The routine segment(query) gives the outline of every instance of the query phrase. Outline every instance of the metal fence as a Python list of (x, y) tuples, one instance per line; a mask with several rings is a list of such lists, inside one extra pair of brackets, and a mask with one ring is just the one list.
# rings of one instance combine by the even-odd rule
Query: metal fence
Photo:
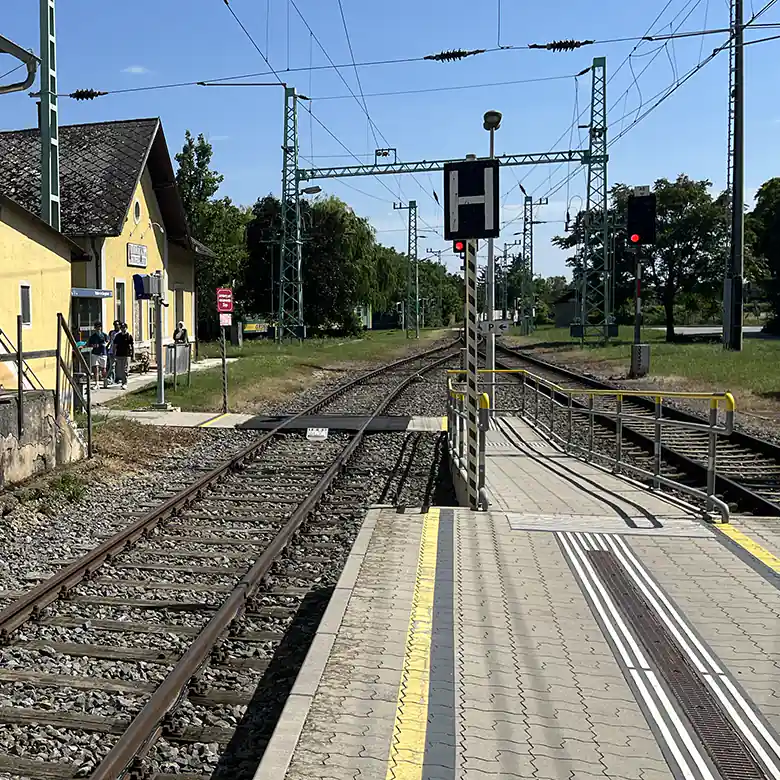
[(173, 377), (174, 390), (177, 389), (179, 380), (185, 377), (188, 387), (191, 382), (192, 343), (171, 343), (165, 345), (165, 375)]
[[(524, 369), (489, 371), (485, 368), (480, 374), (494, 374), (494, 381), (481, 382), (481, 386), (497, 388), (494, 397), (500, 397), (499, 389), (510, 387), (509, 383), (500, 381), (502, 375), (508, 374), (520, 378), (520, 383), (512, 382), (511, 387), (520, 388), (520, 408), (495, 406), (482, 412), (486, 421), (479, 426), (487, 430), (489, 418), (495, 415), (518, 414), (523, 420), (561, 446), (565, 452), (610, 468), (614, 473), (632, 475), (648, 480), (654, 488), (667, 487), (703, 501), (708, 512), (717, 512), (723, 522), (728, 522), (729, 506), (715, 495), (718, 442), (720, 437), (730, 435), (733, 431), (735, 400), (730, 393), (706, 393), (608, 389), (566, 388)], [(706, 443), (706, 489), (700, 489), (662, 475), (664, 436), (669, 431), (690, 431), (702, 434)], [(697, 422), (664, 416), (664, 401), (675, 399), (685, 401), (706, 401), (709, 405), (708, 419)], [(652, 466), (646, 469), (626, 456), (626, 428), (630, 428), (650, 439), (653, 444)], [(450, 435), (450, 454), (457, 454), (462, 437), (460, 411), (463, 401), (451, 379), (448, 406), (448, 419), (453, 408), (455, 430)], [(630, 398), (650, 398), (653, 402), (653, 413), (640, 414), (636, 406), (625, 403)], [(596, 421), (614, 426), (614, 438), (599, 436), (598, 447), (596, 440)], [(481, 465), (484, 473), (484, 440), (481, 444)]]

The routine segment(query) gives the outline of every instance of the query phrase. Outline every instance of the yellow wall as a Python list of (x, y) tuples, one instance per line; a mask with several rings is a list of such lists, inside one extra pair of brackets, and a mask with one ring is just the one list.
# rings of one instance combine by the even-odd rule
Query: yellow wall
[(169, 306), (167, 310), (169, 335), (172, 336), (176, 326), (176, 287), (183, 289), (183, 319), (190, 341), (194, 341), (195, 336), (193, 303), (194, 299), (194, 258), (193, 253), (175, 244), (171, 244), (169, 249), (168, 268), (168, 298)]
[[(71, 278), (70, 248), (67, 243), (15, 209), (1, 208), (0, 213), (0, 327), (15, 346), (17, 339), (17, 317), (21, 312), (20, 282), (30, 283), (31, 289), (31, 325), (23, 329), (23, 348), (25, 352), (57, 348), (57, 312), (69, 318)], [(54, 389), (56, 378), (54, 357), (30, 360), (29, 365), (45, 388)], [(2, 361), (0, 365), (0, 384), (6, 389), (18, 387), (14, 364)]]
[[(102, 319), (107, 332), (117, 314), (116, 282), (124, 281), (124, 318), (137, 343), (149, 342), (150, 333), (149, 323), (154, 319), (149, 301), (138, 302), (141, 307), (142, 332), (138, 334), (136, 319), (134, 315), (134, 298), (132, 280), (134, 273), (151, 274), (164, 269), (164, 242), (168, 238), (149, 222), (164, 223), (152, 186), (151, 177), (146, 169), (136, 189), (120, 236), (105, 239), (102, 250), (102, 279), (97, 280), (97, 286), (112, 290), (113, 297), (104, 301)], [(169, 306), (165, 311), (163, 333), (166, 340), (171, 340), (175, 328), (174, 313), (174, 284), (182, 284), (184, 288), (185, 323), (192, 334), (193, 254), (169, 242)], [(147, 249), (147, 264), (145, 268), (128, 265), (128, 243), (144, 245)], [(74, 263), (73, 287), (87, 286), (85, 272)], [(136, 223), (135, 205), (137, 201), (140, 205), (140, 217)], [(88, 244), (82, 241), (83, 248), (88, 249)]]

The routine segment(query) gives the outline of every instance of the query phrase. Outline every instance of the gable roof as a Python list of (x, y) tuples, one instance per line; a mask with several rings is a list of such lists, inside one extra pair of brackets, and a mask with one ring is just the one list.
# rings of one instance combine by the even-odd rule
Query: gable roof
[[(147, 164), (169, 238), (192, 249), (183, 205), (176, 186), (174, 173), (160, 120), (153, 118), (60, 126), (59, 135), (61, 207), (61, 231), (72, 236), (120, 236), (137, 185)], [(40, 215), (40, 132), (36, 129), (0, 132), (0, 191), (34, 214)]]
[(80, 260), (85, 258), (86, 254), (82, 248), (68, 237), (56, 230), (38, 216), (29, 211), (10, 198), (0, 192), (0, 209), (5, 208), (28, 220), (39, 228), (62, 241), (70, 250), (71, 260)]

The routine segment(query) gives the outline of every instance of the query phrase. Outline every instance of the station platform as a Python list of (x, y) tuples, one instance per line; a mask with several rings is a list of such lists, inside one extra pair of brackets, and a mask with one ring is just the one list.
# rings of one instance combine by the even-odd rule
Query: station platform
[(780, 558), (780, 522), (776, 519), (734, 519), (733, 525), (709, 525), (684, 506), (550, 448), (519, 420), (500, 420), (487, 441), (489, 512), (439, 507), (402, 511), (380, 506), (369, 511), (276, 729), (257, 770), (254, 780), (447, 780), (619, 778), (626, 780), (780, 778)]

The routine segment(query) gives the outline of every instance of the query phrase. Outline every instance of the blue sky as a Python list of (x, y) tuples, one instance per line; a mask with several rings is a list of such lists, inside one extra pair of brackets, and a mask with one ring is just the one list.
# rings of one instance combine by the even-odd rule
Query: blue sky
[[(637, 42), (603, 43), (564, 53), (522, 49), (488, 53), (456, 63), (418, 62), (358, 68), (369, 114), (381, 132), (380, 144), (398, 148), (399, 160), (437, 159), (487, 153), (488, 136), (480, 119), (486, 109), (499, 109), (505, 116), (496, 137), (496, 153), (542, 152), (554, 148), (578, 147), (578, 131), (568, 132), (575, 106), (585, 110), (590, 98), (590, 76), (573, 79), (599, 55), (607, 58), (611, 138), (654, 101), (650, 99), (726, 39), (722, 34), (666, 44), (642, 42), (619, 71)], [(131, 4), (102, 0), (59, 0), (57, 21), (60, 93), (82, 88), (116, 90), (268, 71), (265, 64), (221, 0), (136, 0)], [(356, 61), (414, 58), (446, 49), (496, 47), (500, 6), (502, 46), (571, 38), (600, 40), (643, 35), (667, 0), (603, 0), (597, 6), (572, 0), (548, 0), (544, 3), (456, 0), (341, 0)], [(220, 193), (245, 204), (280, 188), (283, 97), (280, 88), (219, 88), (189, 87), (111, 95), (89, 102), (59, 101), (62, 124), (153, 116), (161, 117), (172, 155), (179, 149), (185, 129), (208, 136), (214, 145), (214, 167), (226, 176)], [(724, 51), (610, 148), (609, 181), (641, 184), (683, 173), (725, 184), (727, 56)], [(311, 98), (312, 112), (361, 160), (373, 159), (374, 142), (365, 113), (333, 69), (289, 0), (231, 0), (231, 6), (284, 79)], [(442, 215), (430, 192), (442, 193), (441, 174), (318, 181), (324, 191), (338, 195), (374, 224), (381, 242), (406, 248), (405, 211), (393, 211), (392, 200), (418, 200), (422, 251), (443, 248)], [(750, 193), (767, 178), (780, 173), (780, 86), (776, 75), (780, 40), (746, 48), (746, 184)], [(562, 230), (567, 200), (585, 194), (583, 170), (537, 211), (535, 245), (537, 273), (565, 273), (564, 255), (550, 245), (549, 238)], [(671, 0), (652, 30), (655, 34), (728, 26), (728, 6), (726, 0)], [(335, 64), (351, 62), (337, 0), (293, 0)], [(522, 210), (518, 178), (536, 198), (545, 195), (568, 171), (543, 167), (502, 169), (503, 219), (509, 221)], [(3, 0), (2, 34), (26, 48), (39, 49), (37, 0)], [(318, 166), (356, 161), (303, 110), (299, 113), (301, 157), (314, 157)], [(1, 96), (0, 129), (31, 127), (35, 121), (35, 102), (24, 93)], [(550, 81), (371, 97), (375, 93), (514, 82), (560, 76)], [(522, 227), (519, 220), (504, 228), (498, 247)], [(340, 72), (357, 95), (355, 72), (350, 67)], [(780, 22), (780, 10), (772, 8), (760, 21)], [(10, 57), (0, 55), (0, 75), (14, 66)], [(766, 0), (746, 0), (747, 16)], [(273, 81), (270, 74), (248, 80)], [(773, 34), (756, 30), (748, 38)]]

